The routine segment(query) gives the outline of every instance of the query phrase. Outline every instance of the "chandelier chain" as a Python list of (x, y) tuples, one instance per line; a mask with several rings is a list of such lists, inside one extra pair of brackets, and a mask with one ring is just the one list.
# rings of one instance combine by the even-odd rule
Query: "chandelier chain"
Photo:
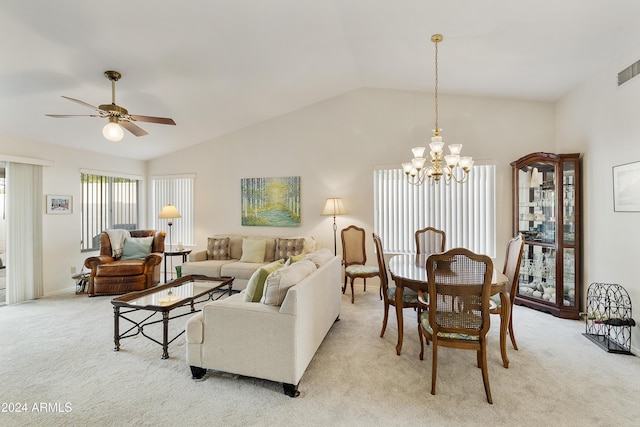
[(439, 108), (438, 95), (438, 85), (439, 81), (438, 74), (438, 41), (434, 41), (435, 47), (435, 131), (434, 129), (435, 135), (439, 135), (439, 116), (438, 112)]
[[(473, 157), (460, 155), (462, 144), (448, 144), (449, 154), (443, 152), (444, 143), (440, 134), (439, 121), (439, 76), (438, 45), (443, 39), (442, 34), (433, 34), (430, 40), (435, 43), (435, 126), (429, 147), (415, 147), (411, 150), (414, 156), (412, 160), (402, 164), (408, 183), (414, 185), (421, 185), (427, 182), (432, 186), (442, 180), (447, 185), (452, 182), (463, 183), (467, 181), (469, 173), (473, 165)], [(426, 161), (430, 161), (431, 165), (425, 165)]]

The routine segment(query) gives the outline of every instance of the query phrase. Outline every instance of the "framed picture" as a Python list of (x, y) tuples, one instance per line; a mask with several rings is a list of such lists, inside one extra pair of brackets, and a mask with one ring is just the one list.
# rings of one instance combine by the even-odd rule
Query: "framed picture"
[(241, 217), (243, 226), (270, 226), (285, 227), (300, 226), (300, 176), (293, 177), (267, 178), (241, 178)]
[(72, 214), (72, 196), (62, 195), (46, 195), (46, 214)]
[(634, 162), (613, 167), (613, 184), (614, 206), (614, 211), (619, 212), (640, 212), (640, 162)]

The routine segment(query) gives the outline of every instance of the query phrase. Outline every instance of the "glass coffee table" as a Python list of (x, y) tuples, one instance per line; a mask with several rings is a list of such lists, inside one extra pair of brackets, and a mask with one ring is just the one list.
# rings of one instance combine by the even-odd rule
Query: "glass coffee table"
[[(199, 311), (194, 305), (208, 301), (220, 299), (226, 294), (231, 295), (234, 277), (221, 277), (215, 278), (199, 275), (189, 275), (158, 286), (144, 290), (132, 292), (112, 299), (111, 303), (114, 307), (114, 351), (119, 351), (121, 339), (132, 337), (140, 334), (162, 346), (163, 350), (162, 359), (168, 359), (168, 345), (184, 333), (184, 329), (169, 341), (168, 334), (169, 320), (189, 315)], [(162, 342), (144, 333), (144, 328), (161, 322), (163, 326)], [(130, 314), (139, 311), (146, 311), (151, 312), (141, 320), (134, 320)], [(120, 319), (127, 321), (133, 325), (121, 334), (120, 329)], [(190, 311), (172, 315), (171, 311), (182, 307), (188, 307)], [(157, 314), (161, 314), (162, 319), (155, 319)]]

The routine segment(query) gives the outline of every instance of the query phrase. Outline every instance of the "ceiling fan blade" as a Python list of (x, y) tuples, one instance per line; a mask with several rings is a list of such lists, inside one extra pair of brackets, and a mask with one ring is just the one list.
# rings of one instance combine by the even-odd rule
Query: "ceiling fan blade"
[(124, 120), (119, 120), (119, 124), (133, 134), (138, 137), (147, 135), (148, 133), (144, 130), (136, 125), (128, 121)]
[(77, 103), (83, 105), (87, 107), (95, 110), (99, 110), (98, 108), (83, 101), (73, 98), (65, 96), (61, 96), (64, 98)]
[(45, 116), (47, 116), (57, 118), (61, 118), (80, 117), (103, 117), (99, 115), (69, 115), (49, 114), (45, 114)]
[(174, 120), (170, 118), (154, 117), (150, 116), (134, 115), (129, 115), (133, 120), (137, 121), (153, 123), (171, 125), (176, 125), (175, 121)]

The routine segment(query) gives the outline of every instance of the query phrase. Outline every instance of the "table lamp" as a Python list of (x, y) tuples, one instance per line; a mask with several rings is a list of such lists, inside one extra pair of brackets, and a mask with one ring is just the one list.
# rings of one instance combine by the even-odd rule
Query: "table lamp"
[(336, 215), (342, 215), (348, 213), (344, 207), (341, 198), (327, 198), (324, 208), (321, 215), (333, 215), (333, 221), (334, 243), (334, 255), (337, 255), (337, 239), (336, 234), (337, 230), (336, 219)]

